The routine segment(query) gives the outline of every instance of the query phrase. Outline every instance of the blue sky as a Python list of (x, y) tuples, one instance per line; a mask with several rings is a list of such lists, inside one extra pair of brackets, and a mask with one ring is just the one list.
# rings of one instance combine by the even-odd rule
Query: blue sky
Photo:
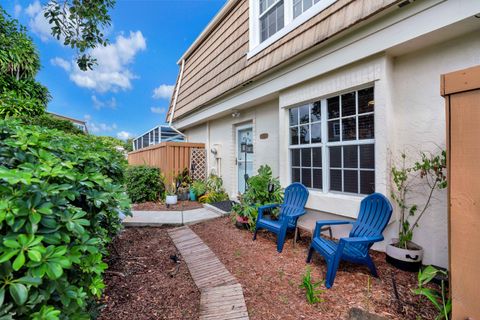
[(49, 35), (49, 27), (42, 14), (42, 5), (48, 0), (8, 0), (2, 3), (7, 12), (26, 26), (40, 53), (42, 68), (36, 79), (49, 89), (53, 98), (48, 107), (49, 111), (76, 118), (86, 120), (90, 131), (95, 134), (115, 136), (122, 138), (139, 135), (153, 127), (164, 122), (169, 103), (170, 96), (179, 70), (176, 62), (223, 5), (226, 0), (117, 0), (116, 7), (111, 11), (112, 26), (107, 32), (111, 44), (107, 47), (93, 50), (93, 54), (100, 63), (92, 72), (82, 73), (73, 62), (75, 52), (63, 46)]

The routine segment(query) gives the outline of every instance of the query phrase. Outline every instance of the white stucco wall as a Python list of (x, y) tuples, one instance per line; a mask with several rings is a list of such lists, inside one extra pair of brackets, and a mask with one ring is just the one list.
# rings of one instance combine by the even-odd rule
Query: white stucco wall
[[(444, 98), (440, 96), (440, 75), (446, 73), (474, 66), (480, 64), (480, 38), (477, 31), (456, 39), (399, 57), (395, 58), (393, 62), (393, 79), (394, 83), (393, 100), (396, 126), (395, 135), (395, 150), (397, 155), (404, 150), (414, 155), (421, 151), (437, 151), (446, 147), (446, 132), (445, 103)], [(433, 263), (444, 267), (448, 267), (448, 232), (447, 209), (447, 192), (444, 190), (437, 193), (429, 210), (420, 222), (420, 227), (414, 232), (414, 241), (423, 246), (425, 250), (424, 263)], [(419, 190), (419, 196), (413, 196), (413, 201), (421, 203), (424, 198), (424, 190)]]
[[(421, 151), (430, 151), (445, 147), (445, 119), (444, 100), (440, 95), (440, 74), (480, 64), (480, 38), (476, 32), (436, 45), (396, 57), (394, 50), (375, 55), (287, 89), (280, 92), (278, 99), (240, 111), (240, 118), (226, 116), (186, 130), (188, 140), (192, 142), (206, 142), (208, 150), (214, 145), (221, 146), (221, 160), (220, 171), (227, 191), (232, 195), (236, 194), (237, 174), (235, 163), (235, 127), (249, 122), (253, 123), (255, 160), (254, 171), (262, 164), (269, 164), (284, 186), (290, 183), (288, 145), (287, 112), (285, 108), (307, 101), (320, 98), (369, 83), (375, 85), (376, 190), (388, 195), (390, 191), (389, 174), (392, 157), (396, 157), (404, 150), (417, 154)], [(444, 267), (448, 267), (448, 241), (446, 191), (437, 193), (428, 215), (424, 217), (415, 233), (414, 240), (425, 248), (424, 263), (438, 265)], [(361, 197), (333, 194), (324, 194), (314, 190), (307, 204), (307, 208), (325, 212), (325, 219), (340, 218), (346, 219), (355, 217)], [(399, 210), (395, 210), (394, 217), (383, 235), (388, 239), (396, 236), (398, 226), (396, 219)], [(345, 236), (349, 231), (344, 228), (334, 229), (334, 237)], [(219, 165), (209, 152), (210, 169), (218, 170)], [(386, 242), (374, 245), (374, 249), (384, 251)], [(260, 133), (268, 133), (269, 139), (259, 140)], [(421, 203), (422, 196), (420, 192), (412, 201)]]
[[(209, 172), (214, 172), (221, 175), (224, 182), (224, 186), (229, 194), (233, 197), (237, 194), (237, 167), (235, 163), (236, 155), (235, 143), (236, 137), (236, 127), (252, 123), (253, 129), (254, 157), (253, 168), (255, 172), (262, 165), (267, 164), (271, 167), (274, 176), (279, 176), (278, 141), (278, 135), (279, 131), (278, 126), (278, 100), (273, 100), (247, 109), (240, 110), (240, 117), (234, 118), (230, 115), (187, 129), (185, 133), (189, 142), (201, 142), (206, 144), (208, 156), (208, 164)], [(219, 150), (219, 159), (215, 159), (214, 155), (209, 151), (213, 146)], [(268, 139), (262, 139), (259, 138), (261, 134), (268, 134)]]
[[(290, 180), (288, 158), (288, 132), (286, 128), (287, 115), (283, 108), (324, 96), (363, 84), (373, 82), (375, 86), (376, 179), (376, 190), (389, 196), (390, 190), (390, 179), (389, 174), (391, 163), (404, 151), (412, 155), (412, 160), (416, 160), (420, 151), (437, 152), (445, 147), (446, 132), (445, 101), (440, 95), (440, 75), (446, 73), (480, 64), (480, 39), (476, 33), (471, 33), (460, 38), (397, 57), (385, 56), (375, 57), (362, 61), (281, 92), (279, 117), (280, 129), (280, 164), (282, 181), (285, 186)], [(424, 263), (448, 267), (448, 259), (447, 192), (443, 190), (436, 193), (428, 212), (422, 219), (414, 234), (414, 241), (425, 248)], [(324, 194), (313, 191), (306, 206), (311, 210), (323, 211), (325, 219), (339, 218), (346, 219), (354, 217), (361, 197)], [(398, 231), (397, 219), (399, 212), (395, 208), (394, 217), (384, 233), (385, 239), (395, 238)], [(420, 205), (425, 201), (425, 189), (420, 188), (412, 193), (411, 201)], [(349, 227), (334, 227), (334, 237), (347, 236)], [(374, 249), (384, 251), (386, 242), (375, 244)]]

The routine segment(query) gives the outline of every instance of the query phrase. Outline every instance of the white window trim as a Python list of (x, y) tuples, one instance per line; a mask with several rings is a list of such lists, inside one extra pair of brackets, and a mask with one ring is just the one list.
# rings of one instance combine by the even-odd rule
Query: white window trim
[(259, 0), (249, 0), (249, 51), (247, 54), (247, 59), (251, 58), (301, 25), (337, 1), (338, 0), (321, 0), (294, 19), (293, 16), (293, 0), (284, 0), (284, 27), (273, 35), (264, 41), (260, 43), (260, 15)]
[[(321, 102), (321, 120), (312, 123), (321, 123), (321, 142), (317, 143), (290, 145), (290, 129), (291, 127), (289, 121), (286, 127), (288, 130), (287, 136), (288, 146), (288, 162), (287, 167), (289, 171), (288, 175), (290, 183), (292, 182), (292, 156), (290, 150), (295, 149), (322, 147), (322, 164), (321, 168), (322, 172), (322, 189), (310, 187), (308, 189), (318, 194), (328, 195), (333, 194), (350, 197), (352, 199), (367, 196), (360, 193), (360, 179), (358, 179), (358, 193), (352, 193), (341, 191), (331, 190), (330, 185), (330, 159), (329, 148), (337, 146), (341, 147), (351, 145), (372, 145), (376, 146), (376, 136), (372, 139), (358, 139), (358, 120), (359, 116), (370, 115), (375, 115), (375, 111), (358, 114), (358, 93), (356, 96), (356, 112), (354, 116), (349, 116), (345, 118), (356, 117), (356, 140), (336, 141), (328, 142), (328, 136), (327, 99), (333, 97), (342, 95), (351, 92), (357, 92), (363, 89), (373, 88), (374, 92), (374, 100), (375, 98), (375, 86), (372, 84), (367, 84), (355, 88), (349, 89), (314, 100)], [(375, 159), (374, 169), (366, 169), (356, 168), (357, 172), (363, 171), (373, 171), (377, 175), (376, 164), (377, 159)], [(298, 104), (286, 108), (288, 113), (290, 109), (299, 107), (307, 104), (311, 104), (314, 102), (307, 102)], [(341, 161), (342, 165), (340, 170), (343, 172), (344, 168), (343, 163), (343, 155)], [(340, 105), (340, 114), (338, 119), (344, 119), (341, 115), (341, 103)], [(340, 121), (340, 132), (342, 132), (342, 121)], [(360, 153), (356, 156), (360, 157)], [(342, 188), (343, 190), (343, 181)]]

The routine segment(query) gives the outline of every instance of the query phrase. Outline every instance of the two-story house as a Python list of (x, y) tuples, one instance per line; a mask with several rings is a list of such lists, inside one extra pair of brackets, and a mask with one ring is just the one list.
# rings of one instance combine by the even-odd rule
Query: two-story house
[[(446, 125), (444, 100), (440, 95), (440, 74), (480, 64), (480, 0), (229, 0), (179, 60), (179, 74), (167, 118), (175, 128), (182, 131), (189, 142), (201, 142), (217, 153), (209, 152), (208, 169), (222, 175), (228, 193), (233, 197), (245, 188), (244, 174), (253, 175), (261, 164), (269, 164), (284, 186), (298, 180), (311, 190), (306, 209), (320, 213), (326, 218), (355, 218), (362, 197), (374, 191), (389, 195), (391, 186), (390, 168), (404, 150), (415, 158), (420, 151), (433, 152), (445, 147)], [(448, 261), (447, 203), (446, 192), (439, 192), (413, 239), (426, 249), (424, 262), (447, 267)], [(385, 239), (394, 238), (398, 230), (398, 224), (394, 218), (385, 232)], [(375, 246), (381, 250), (385, 248), (385, 243)]]

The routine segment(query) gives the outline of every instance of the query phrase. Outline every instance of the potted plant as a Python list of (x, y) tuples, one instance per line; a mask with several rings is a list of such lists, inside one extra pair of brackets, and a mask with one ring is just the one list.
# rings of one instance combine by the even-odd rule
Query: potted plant
[(189, 191), (192, 180), (189, 174), (189, 172), (187, 168), (186, 167), (183, 171), (179, 172), (175, 179), (177, 190), (178, 200), (183, 201), (188, 200), (189, 196)]
[(206, 185), (203, 181), (199, 180), (194, 180), (190, 188), (190, 200), (192, 201), (196, 201), (197, 199), (198, 198), (205, 194), (206, 190)]
[[(393, 183), (391, 194), (392, 199), (395, 201), (400, 211), (398, 237), (391, 240), (386, 249), (386, 261), (402, 270), (411, 271), (418, 271), (422, 264), (423, 254), (423, 248), (412, 241), (415, 229), (419, 226), (419, 221), (428, 210), (435, 192), (447, 187), (446, 166), (446, 151), (443, 150), (440, 154), (432, 155), (434, 154), (421, 153), (421, 160), (415, 162), (413, 166), (407, 166), (405, 153), (401, 154), (402, 161), (400, 166), (393, 166), (391, 172)], [(419, 187), (424, 187), (427, 192), (425, 202), (421, 205), (415, 204), (409, 196), (411, 191), (418, 191)], [(418, 192), (414, 194), (422, 194)]]
[[(271, 168), (267, 165), (262, 165), (258, 170), (257, 175), (250, 177), (247, 182), (247, 189), (243, 195), (239, 195), (239, 199), (240, 203), (235, 205), (232, 209), (236, 214), (236, 225), (248, 225), (250, 230), (254, 230), (255, 228), (258, 212), (258, 208), (263, 205), (283, 202), (283, 191), (280, 186), (279, 178), (273, 178)], [(278, 209), (267, 212), (274, 220), (278, 214)]]
[(203, 195), (199, 197), (198, 201), (201, 203), (208, 203), (208, 204), (225, 201), (230, 200), (228, 195), (223, 187), (223, 182), (222, 178), (214, 174), (210, 174), (210, 175), (205, 183), (205, 190)]
[(177, 200), (176, 187), (174, 183), (171, 183), (166, 189), (166, 198), (165, 203), (168, 205), (173, 205), (177, 203)]
[(189, 187), (187, 183), (186, 182), (182, 182), (184, 183), (181, 183), (177, 190), (178, 199), (181, 201), (183, 201), (188, 200), (189, 196)]
[(239, 194), (238, 197), (240, 202), (236, 203), (232, 206), (232, 211), (235, 217), (235, 224), (237, 228), (244, 229), (248, 229), (249, 219), (248, 214), (248, 210), (246, 210), (246, 205), (241, 194)]

